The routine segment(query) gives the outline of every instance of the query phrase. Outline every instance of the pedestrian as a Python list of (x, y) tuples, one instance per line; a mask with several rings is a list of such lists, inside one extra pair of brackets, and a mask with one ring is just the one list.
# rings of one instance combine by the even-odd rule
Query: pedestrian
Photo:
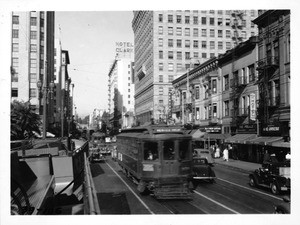
[(227, 146), (226, 146), (224, 150), (223, 151), (223, 159), (224, 161), (228, 161), (229, 155), (227, 154), (229, 154)]
[(220, 149), (218, 145), (216, 148), (215, 154), (215, 158), (220, 158)]
[(270, 163), (271, 158), (269, 152), (268, 154), (268, 150), (266, 150), (264, 156), (263, 160), (263, 164), (267, 164)]

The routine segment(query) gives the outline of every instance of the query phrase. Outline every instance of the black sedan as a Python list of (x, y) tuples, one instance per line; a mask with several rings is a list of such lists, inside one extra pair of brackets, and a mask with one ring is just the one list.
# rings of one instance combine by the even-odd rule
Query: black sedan
[(212, 183), (214, 182), (214, 180), (216, 177), (211, 165), (210, 166), (206, 158), (194, 157), (193, 160), (192, 174), (192, 178), (193, 182), (196, 182), (202, 180), (206, 180)]

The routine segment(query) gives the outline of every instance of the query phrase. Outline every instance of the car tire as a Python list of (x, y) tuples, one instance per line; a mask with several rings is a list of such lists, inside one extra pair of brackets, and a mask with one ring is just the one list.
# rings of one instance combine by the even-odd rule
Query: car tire
[(254, 177), (255, 176), (251, 176), (249, 182), (249, 183), (251, 187), (256, 187), (257, 185), (257, 183)]
[(279, 195), (279, 191), (278, 187), (275, 182), (274, 182), (270, 184), (270, 188), (272, 193), (277, 195), (278, 193)]

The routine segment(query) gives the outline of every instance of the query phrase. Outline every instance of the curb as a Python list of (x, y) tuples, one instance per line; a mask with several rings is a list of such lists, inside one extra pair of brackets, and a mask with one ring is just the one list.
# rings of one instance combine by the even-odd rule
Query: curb
[(215, 162), (215, 164), (223, 166), (229, 168), (236, 170), (238, 170), (245, 173), (250, 173), (254, 171), (251, 169), (246, 169), (231, 165), (229, 165), (221, 163)]

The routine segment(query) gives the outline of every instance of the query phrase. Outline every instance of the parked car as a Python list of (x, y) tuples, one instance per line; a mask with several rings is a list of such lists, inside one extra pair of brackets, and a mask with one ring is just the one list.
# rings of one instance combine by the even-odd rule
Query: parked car
[(99, 152), (93, 152), (91, 156), (91, 162), (104, 162), (105, 160), (105, 156)]
[(207, 180), (213, 183), (215, 178), (216, 178), (215, 174), (212, 168), (209, 164), (207, 159), (206, 158), (198, 157), (194, 157), (193, 160), (192, 174), (192, 178), (191, 178), (194, 183), (198, 183), (196, 182), (202, 180)]
[(288, 161), (282, 162), (270, 163), (264, 164), (258, 169), (257, 169), (249, 175), (249, 182), (250, 186), (255, 187), (265, 187), (270, 189), (273, 194), (278, 194), (281, 192), (286, 191), (290, 191), (290, 160), (286, 160)]
[(206, 158), (208, 162), (208, 164), (213, 165), (214, 161), (214, 160), (211, 153), (208, 149), (200, 149), (196, 148), (193, 150), (197, 153), (195, 157), (204, 158)]
[(281, 204), (275, 205), (274, 206), (274, 214), (290, 214), (290, 196), (284, 196), (283, 198), (283, 202)]

